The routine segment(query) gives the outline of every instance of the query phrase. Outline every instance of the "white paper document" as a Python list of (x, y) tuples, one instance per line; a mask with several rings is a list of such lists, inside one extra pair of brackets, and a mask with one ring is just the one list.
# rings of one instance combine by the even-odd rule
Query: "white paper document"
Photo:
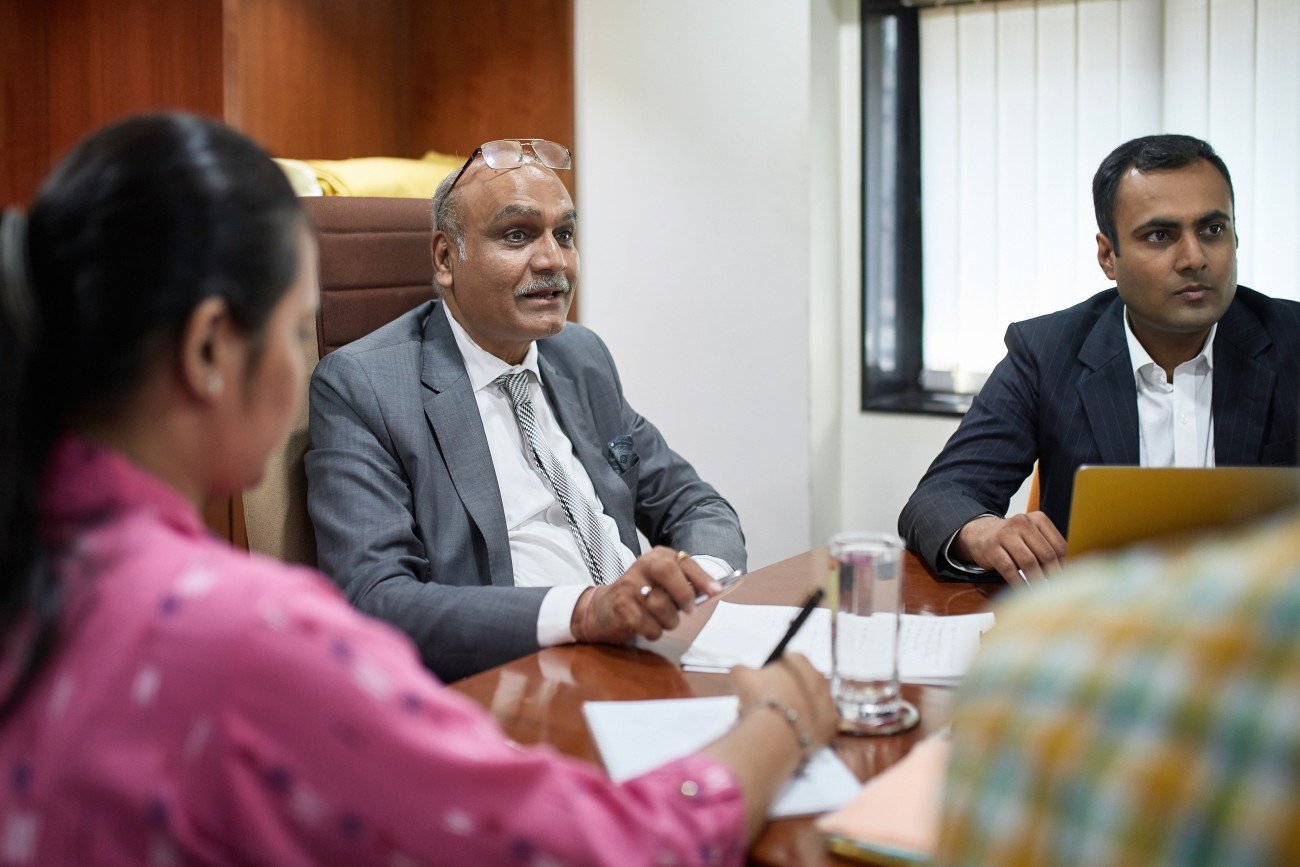
[[(743, 605), (722, 601), (688, 650), (680, 657), (683, 668), (699, 671), (727, 671), (734, 665), (761, 666), (800, 609), (790, 606)], [(978, 614), (949, 616), (902, 615), (899, 637), (899, 672), (902, 683), (955, 684), (965, 672), (978, 649), (981, 634), (995, 624), (992, 611)], [(831, 669), (831, 622), (829, 609), (818, 608), (788, 646), (787, 651), (805, 654), (815, 667), (829, 676)], [(878, 649), (889, 637), (888, 627), (873, 618), (859, 618), (852, 637), (863, 658), (879, 657)]]
[[(625, 781), (676, 759), (690, 755), (722, 735), (736, 720), (739, 700), (734, 696), (704, 698), (633, 701), (586, 702), (583, 707), (584, 714), (609, 776), (616, 782)], [(769, 819), (820, 813), (840, 808), (856, 796), (862, 785), (832, 750), (824, 748), (814, 755), (798, 775), (791, 779), (778, 794), (769, 810)]]

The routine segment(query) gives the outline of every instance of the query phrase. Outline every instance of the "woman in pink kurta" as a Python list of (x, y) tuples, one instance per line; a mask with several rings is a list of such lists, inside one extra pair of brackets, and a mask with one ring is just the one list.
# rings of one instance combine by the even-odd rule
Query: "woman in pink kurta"
[(742, 703), (767, 710), (769, 697), (796, 714), (754, 712), (708, 749), (619, 786), (585, 763), (509, 742), (481, 708), (444, 688), (424, 670), (405, 635), (357, 613), (316, 573), (233, 550), (207, 534), (194, 504), (253, 482), (301, 395), (304, 372), (296, 358), (299, 329), (310, 326), (316, 303), (314, 247), (287, 185), (257, 147), (216, 123), (182, 115), (128, 120), (84, 142), (43, 188), (28, 220), (10, 211), (0, 232), (0, 480), (0, 519), (13, 531), (0, 542), (0, 623), (4, 629), (0, 717), (0, 862), (7, 864), (579, 864), (738, 863), (774, 790), (798, 763), (800, 733), (815, 746), (829, 739), (835, 718), (823, 684), (802, 661), (737, 676)]

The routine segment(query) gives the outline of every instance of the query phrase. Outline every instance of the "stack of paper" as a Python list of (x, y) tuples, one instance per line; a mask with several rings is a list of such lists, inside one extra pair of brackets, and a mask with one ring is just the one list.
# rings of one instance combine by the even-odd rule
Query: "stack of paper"
[[(582, 709), (609, 776), (617, 782), (625, 781), (676, 759), (690, 755), (725, 733), (736, 720), (739, 700), (734, 696), (709, 698), (632, 701), (587, 702)], [(822, 748), (783, 788), (769, 809), (769, 819), (826, 812), (842, 807), (858, 793), (861, 784), (833, 751)]]
[[(724, 672), (736, 665), (760, 667), (798, 612), (796, 607), (735, 604), (721, 601), (696, 639), (680, 660), (686, 670)], [(994, 625), (994, 614), (988, 613), (953, 616), (902, 615), (899, 637), (899, 680), (907, 683), (953, 685), (963, 676), (978, 649), (981, 634)], [(816, 609), (788, 647), (788, 651), (804, 654), (823, 674), (831, 674), (830, 610)], [(863, 631), (858, 637), (860, 646), (868, 648), (888, 640), (888, 625), (874, 618), (859, 618)]]

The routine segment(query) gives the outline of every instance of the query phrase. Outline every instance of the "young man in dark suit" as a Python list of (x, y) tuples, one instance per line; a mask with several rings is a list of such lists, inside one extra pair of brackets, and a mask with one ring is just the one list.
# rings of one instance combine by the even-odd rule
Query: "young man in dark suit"
[[(1074, 473), (1081, 464), (1188, 466), (1295, 464), (1298, 419), (1294, 396), (1300, 388), (1300, 303), (1273, 299), (1238, 285), (1233, 191), (1228, 168), (1207, 143), (1185, 135), (1157, 135), (1126, 142), (1104, 159), (1093, 180), (1099, 265), (1116, 286), (1066, 310), (1011, 325), (1005, 338), (1009, 353), (994, 370), (959, 427), (921, 481), (899, 518), (899, 530), (913, 550), (943, 576), (1031, 582), (1058, 569), (1063, 559)], [(1009, 500), (1038, 461), (1042, 510), (1004, 518)]]

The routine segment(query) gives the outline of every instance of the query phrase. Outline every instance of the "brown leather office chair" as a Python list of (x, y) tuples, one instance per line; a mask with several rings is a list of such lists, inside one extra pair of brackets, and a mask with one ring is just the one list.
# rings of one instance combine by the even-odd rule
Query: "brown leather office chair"
[[(370, 332), (432, 297), (430, 201), (421, 199), (328, 197), (302, 200), (319, 242), (321, 301), (315, 336), (303, 342), (302, 352), (310, 370), (322, 356)], [(316, 565), (314, 532), (306, 510), (306, 479), (303, 458), (309, 444), (306, 394), (285, 444), (269, 460), (266, 476), (258, 487), (243, 493), (243, 510), (249, 548), (287, 561)]]

